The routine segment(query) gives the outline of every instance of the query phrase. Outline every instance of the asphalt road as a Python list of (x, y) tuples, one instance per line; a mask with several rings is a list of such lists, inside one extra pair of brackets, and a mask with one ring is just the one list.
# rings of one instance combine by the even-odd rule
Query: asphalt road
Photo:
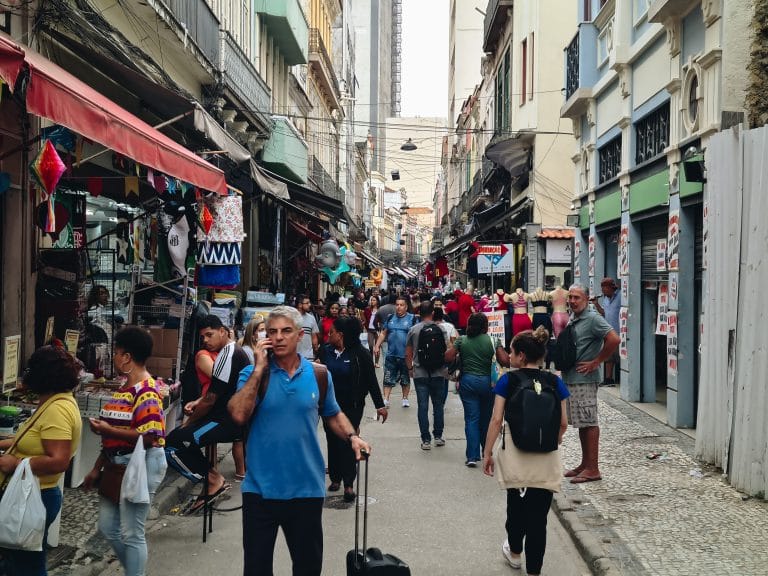
[[(464, 466), (463, 412), (458, 396), (450, 392), (446, 412), (446, 446), (428, 451), (421, 451), (416, 416), (416, 398), (412, 391), (410, 408), (401, 408), (399, 390), (395, 390), (389, 421), (382, 425), (373, 420), (374, 411), (370, 405), (362, 424), (362, 435), (374, 446), (370, 464), (369, 525), (368, 545), (399, 556), (410, 565), (413, 575), (488, 576), (525, 573), (510, 568), (501, 553), (501, 544), (505, 537), (505, 492), (479, 469), (469, 469)], [(147, 574), (151, 576), (187, 576), (191, 574), (240, 574), (242, 570), (241, 515), (237, 511), (215, 514), (214, 529), (206, 544), (201, 543), (202, 517), (167, 516), (153, 526), (149, 534), (150, 557)], [(339, 496), (327, 498), (323, 517), (325, 542), (323, 575), (344, 576), (345, 556), (354, 543), (354, 506), (344, 504)], [(543, 573), (561, 576), (582, 576), (591, 574), (555, 516), (550, 512), (547, 550)], [(275, 561), (275, 575), (290, 575), (290, 560), (283, 538), (279, 535)], [(219, 501), (220, 508), (240, 505), (239, 484), (234, 486), (226, 500)], [(222, 463), (222, 471), (232, 478), (233, 464), (229, 454)], [(120, 574), (120, 570), (113, 566), (109, 573)]]

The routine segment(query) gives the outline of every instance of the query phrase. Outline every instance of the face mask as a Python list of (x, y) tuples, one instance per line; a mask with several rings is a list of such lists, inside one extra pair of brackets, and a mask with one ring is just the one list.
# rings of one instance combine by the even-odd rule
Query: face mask
[(265, 339), (267, 335), (266, 331), (260, 331), (256, 333), (259, 340), (264, 339)]

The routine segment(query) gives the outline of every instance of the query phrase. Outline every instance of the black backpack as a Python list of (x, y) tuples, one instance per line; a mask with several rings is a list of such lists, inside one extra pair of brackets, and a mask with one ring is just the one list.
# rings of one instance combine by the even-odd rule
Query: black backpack
[(430, 374), (433, 370), (437, 370), (446, 364), (444, 358), (447, 348), (444, 333), (437, 323), (428, 323), (423, 326), (418, 335), (418, 340), (417, 355), (420, 367), (427, 370)]
[(530, 452), (551, 452), (557, 449), (561, 417), (561, 402), (557, 394), (555, 376), (542, 370), (532, 379), (523, 369), (508, 373), (510, 393), (505, 405), (505, 418), (509, 426), (512, 441), (519, 450)]
[(575, 366), (579, 359), (576, 346), (575, 335), (573, 328), (573, 324), (569, 323), (561, 332), (557, 338), (552, 353), (552, 360), (557, 370), (564, 372)]

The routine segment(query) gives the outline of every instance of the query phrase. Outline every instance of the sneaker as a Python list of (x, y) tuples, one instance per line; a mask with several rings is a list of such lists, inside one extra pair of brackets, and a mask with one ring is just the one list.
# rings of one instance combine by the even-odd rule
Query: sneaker
[(385, 399), (384, 401), (384, 405), (387, 409), (390, 405), (390, 401), (387, 399)]
[(423, 441), (421, 444), (421, 449), (424, 450), (430, 450), (431, 448), (431, 443), (428, 441)]
[(402, 407), (409, 407), (410, 405), (409, 400), (406, 398), (405, 397), (402, 401)]
[(510, 566), (515, 569), (520, 569), (522, 564), (520, 555), (516, 558), (513, 557), (509, 546), (508, 539), (505, 539), (502, 545), (502, 552), (505, 558)]
[(468, 460), (464, 463), (466, 467), (473, 468), (477, 467), (477, 461), (473, 460)]
[(445, 446), (445, 440), (441, 437), (436, 437), (435, 440), (435, 446), (440, 447)]

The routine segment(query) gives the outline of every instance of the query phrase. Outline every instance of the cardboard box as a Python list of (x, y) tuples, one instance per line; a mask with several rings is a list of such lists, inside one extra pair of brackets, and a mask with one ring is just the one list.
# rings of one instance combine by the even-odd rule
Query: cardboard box
[(161, 377), (165, 379), (170, 379), (174, 376), (176, 362), (175, 358), (170, 358), (154, 357), (154, 356), (147, 360), (146, 367), (148, 372), (155, 377)]
[(149, 328), (149, 331), (153, 339), (153, 352), (151, 356), (159, 358), (175, 358), (177, 354), (178, 344), (178, 329)]

